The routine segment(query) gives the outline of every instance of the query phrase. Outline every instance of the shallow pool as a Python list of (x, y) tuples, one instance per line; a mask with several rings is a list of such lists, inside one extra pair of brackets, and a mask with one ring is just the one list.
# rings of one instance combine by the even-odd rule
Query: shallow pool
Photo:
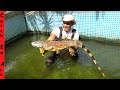
[(8, 79), (116, 79), (120, 78), (120, 54), (120, 45), (111, 44), (103, 43), (98, 42), (89, 40), (85, 41), (83, 41), (86, 47), (90, 49), (97, 61), (97, 62), (102, 69), (106, 76), (105, 78), (102, 76), (100, 72), (96, 67), (92, 61), (91, 58), (88, 57), (87, 53), (79, 49), (78, 52), (82, 52), (79, 57), (78, 60), (74, 60), (69, 57), (64, 57), (62, 56), (57, 58), (54, 64), (49, 68), (46, 67), (45, 62), (44, 63), (46, 56), (51, 52), (47, 52), (44, 57), (40, 54), (38, 48), (35, 48), (31, 46), (31, 42), (37, 40), (46, 40), (48, 37), (48, 35), (43, 35), (39, 34), (35, 35), (31, 34), (23, 37), (22, 38), (15, 41), (14, 42), (7, 45), (6, 44), (5, 55), (5, 78)]

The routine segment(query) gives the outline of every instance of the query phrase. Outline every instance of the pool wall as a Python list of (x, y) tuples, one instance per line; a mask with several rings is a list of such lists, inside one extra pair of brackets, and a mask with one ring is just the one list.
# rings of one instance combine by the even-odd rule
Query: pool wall
[(8, 41), (14, 38), (23, 34), (23, 33), (30, 32), (38, 32), (42, 33), (47, 32), (49, 33), (55, 28), (62, 25), (62, 22), (61, 17), (65, 14), (70, 14), (74, 16), (77, 23), (77, 24), (73, 26), (74, 28), (78, 30), (80, 35), (82, 36), (89, 37), (100, 38), (104, 38), (114, 40), (119, 40), (120, 38), (120, 11), (7, 11), (5, 15), (5, 41)]
[(5, 42), (8, 43), (14, 39), (18, 39), (16, 38), (20, 37), (27, 32), (26, 24), (25, 20), (25, 16), (23, 11), (8, 11), (6, 12), (5, 13)]

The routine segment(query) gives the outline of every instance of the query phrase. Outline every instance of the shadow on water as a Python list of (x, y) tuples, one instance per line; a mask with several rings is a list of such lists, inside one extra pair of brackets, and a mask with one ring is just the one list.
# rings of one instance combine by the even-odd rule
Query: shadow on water
[[(46, 58), (46, 56), (51, 52), (47, 52), (44, 57), (40, 54), (38, 48), (35, 48), (31, 46), (31, 42), (37, 40), (46, 40), (48, 36), (39, 34), (35, 35), (31, 34), (31, 35), (24, 36), (24, 37), (6, 46), (5, 53), (5, 75), (6, 79), (104, 79), (101, 74), (90, 59), (86, 52), (85, 53), (82, 49), (78, 49), (79, 55), (79, 56), (78, 60), (73, 59), (68, 56), (65, 55), (67, 54), (61, 55), (56, 59), (56, 60), (54, 64), (49, 68), (47, 68), (44, 61)], [(120, 49), (118, 46), (112, 45), (104, 45), (100, 43), (93, 41), (84, 41), (85, 45), (90, 49), (97, 60), (98, 63), (104, 71), (106, 75), (106, 78), (110, 79), (113, 78), (120, 78), (120, 69), (119, 67), (120, 63), (119, 61)]]

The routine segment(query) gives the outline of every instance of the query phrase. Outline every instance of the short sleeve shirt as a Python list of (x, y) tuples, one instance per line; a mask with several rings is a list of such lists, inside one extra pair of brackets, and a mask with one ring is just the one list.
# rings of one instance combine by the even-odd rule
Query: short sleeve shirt
[[(62, 39), (68, 38), (66, 39), (71, 39), (73, 33), (72, 32), (72, 28), (69, 32), (65, 32), (63, 28), (62, 33)], [(51, 33), (56, 35), (58, 39), (60, 36), (60, 29), (59, 28), (55, 28)], [(73, 40), (79, 40), (79, 34), (77, 30), (74, 35)]]

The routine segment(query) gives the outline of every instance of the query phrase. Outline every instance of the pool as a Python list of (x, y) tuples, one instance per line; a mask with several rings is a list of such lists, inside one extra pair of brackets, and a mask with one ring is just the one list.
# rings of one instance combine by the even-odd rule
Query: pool
[(58, 58), (51, 68), (47, 68), (44, 61), (46, 57), (50, 52), (47, 52), (44, 57), (40, 54), (38, 49), (33, 47), (32, 48), (31, 42), (37, 40), (46, 40), (48, 37), (48, 35), (36, 34), (28, 34), (23, 37), (7, 45), (6, 44), (5, 55), (5, 78), (8, 79), (119, 79), (120, 77), (120, 62), (119, 58), (120, 52), (120, 45), (106, 43), (102, 42), (103, 43), (92, 40), (83, 40), (84, 43), (86, 47), (90, 49), (97, 61), (97, 62), (104, 72), (106, 76), (105, 78), (103, 77), (102, 76), (98, 69), (97, 69), (92, 61), (87, 55), (84, 51), (83, 53), (85, 54), (81, 54), (80, 58), (76, 61), (77, 60), (71, 60), (71, 58), (67, 57), (64, 58), (69, 62), (65, 62), (61, 61), (61, 57)]

